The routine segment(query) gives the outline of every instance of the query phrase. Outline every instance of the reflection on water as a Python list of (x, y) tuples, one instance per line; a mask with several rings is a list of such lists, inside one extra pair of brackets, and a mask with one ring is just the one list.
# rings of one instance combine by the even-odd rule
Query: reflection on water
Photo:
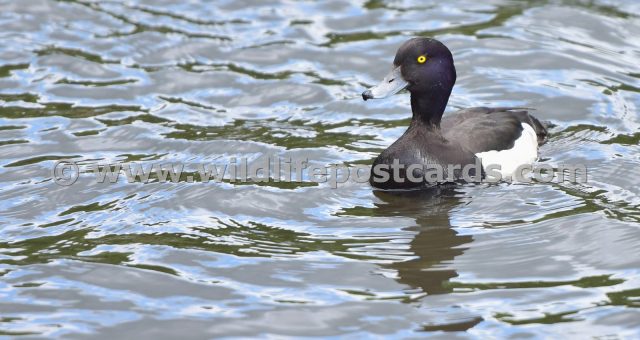
[(461, 235), (453, 229), (449, 215), (451, 211), (460, 201), (454, 188), (435, 188), (422, 191), (394, 192), (374, 191), (376, 197), (384, 203), (375, 203), (376, 207), (373, 212), (373, 216), (400, 216), (414, 218), (416, 225), (404, 229), (415, 233), (409, 244), (409, 252), (413, 254), (415, 258), (405, 261), (393, 263), (389, 266), (397, 272), (399, 282), (421, 290), (428, 295), (447, 293), (453, 291), (447, 283), (458, 275), (455, 270), (450, 268), (456, 256), (460, 256), (473, 240), (472, 235)]
[[(638, 3), (630, 1), (457, 1), (453, 3), (414, 1), (325, 1), (321, 2), (177, 1), (0, 0), (0, 267), (0, 334), (66, 337), (161, 337), (394, 336), (455, 335), (481, 337), (639, 337), (640, 191), (636, 178), (639, 173), (640, 99), (640, 27)], [(550, 140), (541, 148), (541, 160), (552, 165), (585, 164), (590, 174), (585, 185), (555, 184), (463, 186), (418, 192), (379, 192), (364, 184), (346, 183), (337, 188), (305, 181), (300, 183), (132, 183), (98, 184), (84, 176), (70, 188), (55, 185), (50, 169), (57, 160), (71, 158), (84, 166), (96, 162), (135, 162), (145, 167), (152, 162), (217, 163), (231, 157), (253, 160), (265, 155), (295, 159), (308, 158), (314, 164), (367, 164), (403, 132), (411, 115), (406, 93), (381, 101), (363, 103), (359, 93), (387, 73), (396, 48), (412, 35), (436, 36), (453, 50), (458, 75), (449, 110), (470, 106), (528, 106), (552, 126)]]

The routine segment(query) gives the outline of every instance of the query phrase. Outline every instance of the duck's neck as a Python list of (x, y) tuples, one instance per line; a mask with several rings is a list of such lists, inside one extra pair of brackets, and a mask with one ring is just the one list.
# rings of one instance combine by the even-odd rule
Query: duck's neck
[(429, 129), (439, 130), (441, 119), (446, 107), (451, 90), (447, 93), (429, 93), (427, 94), (423, 93), (411, 94), (411, 105), (413, 114), (412, 123), (419, 123)]

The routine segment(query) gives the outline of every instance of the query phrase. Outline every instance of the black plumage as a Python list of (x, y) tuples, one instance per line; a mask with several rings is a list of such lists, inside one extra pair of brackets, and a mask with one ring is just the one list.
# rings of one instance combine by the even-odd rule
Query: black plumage
[[(405, 88), (411, 93), (412, 120), (409, 127), (401, 137), (378, 156), (374, 161), (370, 181), (374, 187), (385, 189), (404, 189), (417, 188), (434, 184), (425, 179), (423, 182), (408, 181), (406, 171), (400, 171), (399, 181), (391, 176), (382, 182), (380, 177), (374, 171), (377, 165), (390, 166), (394, 161), (406, 167), (411, 164), (438, 165), (445, 169), (450, 165), (464, 166), (477, 163), (477, 153), (493, 150), (497, 151), (510, 149), (521, 135), (523, 130), (522, 123), (529, 124), (537, 134), (539, 144), (544, 142), (547, 132), (544, 126), (524, 108), (494, 108), (478, 107), (461, 110), (446, 118), (442, 119), (451, 92), (456, 80), (456, 72), (451, 52), (445, 45), (435, 39), (425, 38), (413, 38), (404, 43), (398, 50), (394, 60), (394, 69), (381, 84), (363, 93), (363, 100), (381, 98)], [(447, 178), (461, 179), (460, 171), (450, 174), (445, 171)], [(413, 169), (414, 177), (424, 177), (424, 171)]]

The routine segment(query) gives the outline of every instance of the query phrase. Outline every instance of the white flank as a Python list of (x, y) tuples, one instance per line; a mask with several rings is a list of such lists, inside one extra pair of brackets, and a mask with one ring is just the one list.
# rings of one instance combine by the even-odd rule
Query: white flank
[(521, 135), (515, 142), (512, 148), (498, 151), (494, 150), (478, 153), (475, 155), (482, 160), (482, 167), (486, 170), (489, 165), (500, 166), (500, 172), (503, 178), (511, 177), (519, 166), (533, 163), (537, 158), (538, 141), (537, 136), (533, 128), (528, 124), (522, 123), (523, 130)]

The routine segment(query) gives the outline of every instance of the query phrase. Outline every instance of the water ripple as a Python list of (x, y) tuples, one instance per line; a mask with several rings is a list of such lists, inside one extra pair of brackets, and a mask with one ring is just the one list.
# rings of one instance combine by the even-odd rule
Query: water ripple
[[(627, 1), (466, 2), (436, 5), (417, 1), (219, 2), (36, 0), (0, 4), (0, 173), (0, 334), (56, 337), (83, 336), (119, 337), (143, 334), (152, 337), (191, 337), (373, 336), (412, 337), (450, 332), (477, 337), (538, 336), (638, 336), (638, 246), (640, 214), (639, 157), (640, 97), (638, 5)], [(396, 47), (410, 36), (436, 36), (453, 49), (458, 75), (450, 107), (514, 105), (536, 108), (535, 115), (550, 124), (550, 139), (541, 149), (541, 161), (558, 169), (561, 164), (584, 164), (590, 173), (587, 183), (477, 185), (401, 194), (375, 192), (366, 184), (345, 183), (336, 189), (304, 179), (299, 183), (195, 183), (125, 182), (101, 184), (83, 176), (70, 188), (55, 185), (50, 170), (56, 160), (71, 158), (83, 166), (97, 162), (134, 162), (145, 167), (155, 162), (213, 163), (234, 157), (256, 159), (263, 155), (308, 159), (315, 164), (366, 164), (403, 133), (411, 114), (405, 93), (379, 102), (362, 102), (360, 92), (388, 73)]]

